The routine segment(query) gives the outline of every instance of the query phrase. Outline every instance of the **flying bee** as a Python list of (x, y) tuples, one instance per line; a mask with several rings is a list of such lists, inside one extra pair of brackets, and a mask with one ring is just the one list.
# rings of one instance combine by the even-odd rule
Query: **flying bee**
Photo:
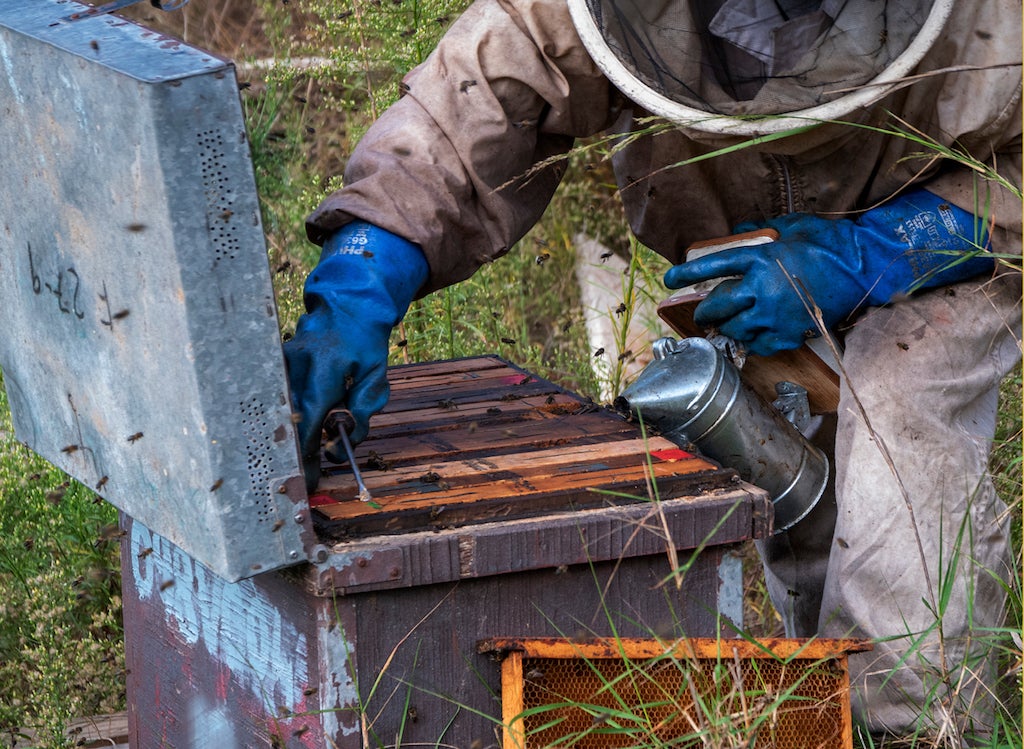
[(536, 256), (535, 261), (537, 265), (543, 265), (551, 257), (550, 253), (545, 251), (540, 254)]
[(224, 482), (224, 478), (219, 478), (212, 484), (209, 491), (212, 492), (216, 491), (221, 488)]
[(283, 520), (280, 519), (276, 520), (271, 529), (271, 532), (278, 532), (285, 524)]
[(631, 350), (626, 350), (618, 355), (618, 361), (622, 361), (632, 357), (633, 353)]
[(222, 220), (227, 221), (233, 216), (234, 212), (229, 209), (225, 209), (218, 215)]
[(599, 257), (602, 263), (606, 262), (608, 258), (610, 258), (614, 253), (610, 251), (608, 252), (602, 253)]
[(461, 93), (467, 93), (470, 88), (478, 84), (474, 78), (469, 80), (463, 80), (460, 84), (459, 89)]
[(303, 696), (312, 696), (318, 692), (318, 688), (313, 686), (309, 686), (303, 690)]
[(175, 585), (175, 580), (167, 580), (162, 583), (159, 587), (160, 592), (165, 591)]
[(112, 320), (120, 320), (126, 318), (131, 312), (127, 309), (123, 309), (112, 316)]
[(626, 312), (627, 308), (626, 304), (623, 302), (618, 305), (614, 311), (616, 316), (620, 316)]
[(453, 410), (457, 410), (457, 405), (454, 400), (450, 399), (444, 399), (437, 402), (440, 409), (448, 411)]
[(60, 449), (62, 453), (69, 454), (69, 455), (74, 453), (81, 447), (76, 444), (70, 444)]
[(509, 345), (515, 345), (516, 343), (516, 339), (504, 337), (500, 339), (502, 343)]
[(605, 354), (605, 348), (603, 347), (599, 347), (594, 353), (594, 357), (596, 358), (601, 356)]
[(133, 444), (139, 440), (144, 436), (143, 432), (139, 431), (131, 435), (126, 438), (129, 443)]
[(155, 551), (152, 547), (147, 547), (143, 549), (136, 555), (139, 560), (143, 559), (147, 557)]
[(134, 233), (138, 233), (142, 232), (146, 230), (146, 225), (142, 223), (131, 223), (125, 226), (127, 231)]

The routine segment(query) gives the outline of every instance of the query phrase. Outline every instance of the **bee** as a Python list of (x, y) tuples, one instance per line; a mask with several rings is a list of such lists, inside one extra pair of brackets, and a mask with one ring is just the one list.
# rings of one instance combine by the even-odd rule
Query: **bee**
[(549, 252), (542, 252), (541, 254), (536, 256), (535, 261), (537, 265), (543, 265), (551, 256)]
[(474, 78), (469, 80), (463, 80), (460, 84), (459, 89), (461, 93), (467, 93), (470, 88), (478, 84)]
[(420, 481), (424, 483), (436, 484), (441, 478), (439, 474), (433, 471), (429, 471), (420, 477)]
[(633, 352), (630, 350), (626, 350), (618, 355), (618, 361), (623, 361), (633, 356)]
[(247, 82), (242, 82), (238, 83), (238, 88), (240, 91), (245, 90), (251, 88), (252, 84), (251, 82), (245, 81)]
[(94, 51), (98, 52), (99, 50), (99, 45), (98, 41), (94, 39), (95, 40), (90, 40), (90, 46)]
[(271, 529), (271, 532), (278, 532), (285, 524), (283, 520), (280, 519), (276, 520)]
[(567, 333), (572, 327), (573, 326), (573, 322), (574, 321), (570, 320), (563, 324), (561, 329), (563, 333)]
[(496, 407), (492, 407), (487, 409), (487, 414), (492, 415), (497, 415), (502, 413), (501, 409)]
[(616, 316), (620, 316), (626, 312), (627, 308), (626, 304), (623, 302), (618, 305), (614, 311)]
[(400, 36), (403, 38), (407, 38), (412, 36), (415, 32), (415, 28), (411, 27), (400, 32)]
[(608, 258), (610, 258), (614, 253), (609, 251), (609, 252), (602, 253), (599, 257), (602, 263), (606, 262)]
[(399, 96), (400, 98), (408, 94), (411, 90), (410, 86), (404, 82), (399, 82)]
[(290, 260), (285, 260), (275, 269), (275, 273), (279, 274), (287, 271), (291, 268), (292, 264)]
[(234, 213), (231, 209), (225, 209), (219, 214), (219, 218), (224, 221), (228, 221), (232, 217)]
[(553, 394), (549, 394), (546, 398), (545, 400), (545, 404), (548, 405), (554, 404), (556, 399)]
[(311, 686), (303, 689), (303, 696), (312, 696), (318, 692), (318, 688)]
[(605, 354), (605, 348), (603, 347), (599, 347), (594, 353), (594, 357), (596, 358), (601, 356)]
[(60, 449), (62, 453), (69, 454), (69, 455), (74, 453), (81, 447), (76, 444), (70, 444)]
[(414, 723), (418, 721), (418, 714), (416, 709), (414, 706), (410, 706), (407, 711), (407, 715), (410, 721)]
[(909, 350), (909, 346), (907, 343), (903, 342), (897, 342), (896, 344), (898, 348), (899, 348), (904, 351), (905, 351)]
[(515, 345), (516, 343), (516, 339), (504, 337), (500, 339), (502, 343), (509, 345)]
[(175, 585), (175, 581), (173, 580), (167, 580), (160, 584), (159, 589), (160, 592), (163, 592)]
[(516, 383), (516, 385), (524, 385), (532, 383), (534, 380), (531, 375), (525, 375), (521, 380)]
[(48, 502), (54, 506), (58, 506), (60, 502), (63, 498), (66, 491), (62, 489), (58, 489), (48, 492), (45, 497)]
[(397, 348), (402, 348), (407, 347), (408, 343), (407, 339), (400, 339), (396, 344)]
[(147, 227), (144, 223), (129, 223), (125, 228), (130, 232), (135, 233), (139, 233), (145, 231)]
[(433, 18), (434, 22), (442, 26), (448, 23), (449, 19), (449, 15), (444, 15), (434, 19)]
[(370, 450), (366, 463), (367, 469), (374, 470), (387, 471), (391, 469), (391, 463), (383, 458), (377, 453), (377, 452)]
[(524, 679), (528, 681), (536, 681), (542, 679), (544, 676), (544, 672), (540, 669), (534, 668), (527, 671), (524, 675)]
[(155, 551), (152, 547), (146, 547), (137, 554), (137, 558), (141, 560), (147, 557)]
[(304, 725), (296, 729), (291, 734), (296, 737), (300, 737), (304, 735), (310, 729), (308, 725)]
[(214, 492), (221, 488), (224, 482), (223, 478), (219, 478), (212, 484), (209, 490), (210, 492)]
[(522, 129), (531, 128), (536, 126), (539, 120), (533, 119), (524, 119), (519, 121), (512, 123), (514, 128), (518, 129)]
[(131, 435), (126, 438), (129, 443), (133, 444), (139, 440), (144, 436), (143, 432), (139, 431)]
[(452, 410), (457, 410), (457, 406), (453, 399), (449, 399), (439, 400), (437, 406), (443, 410), (449, 411)]
[(836, 541), (839, 546), (845, 549), (850, 547), (847, 541), (841, 537), (836, 537)]
[(126, 318), (131, 312), (127, 309), (123, 309), (112, 316), (112, 320), (120, 320)]

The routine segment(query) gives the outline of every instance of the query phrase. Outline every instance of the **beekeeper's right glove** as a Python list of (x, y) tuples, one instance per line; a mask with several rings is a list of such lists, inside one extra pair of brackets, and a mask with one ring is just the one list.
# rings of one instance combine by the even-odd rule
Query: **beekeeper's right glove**
[(294, 337), (284, 344), (293, 406), (300, 419), (298, 429), (308, 491), (313, 491), (319, 479), (321, 431), (325, 416), (334, 407), (345, 407), (352, 412), (355, 425), (350, 437), (353, 445), (366, 437), (370, 416), (384, 407), (390, 394), (386, 376), (389, 337), (393, 327), (402, 319), (415, 295), (425, 282), (430, 269), (419, 246), (367, 222), (355, 222), (343, 227), (324, 243), (320, 261), (305, 282), (304, 301), (307, 312), (299, 320)]

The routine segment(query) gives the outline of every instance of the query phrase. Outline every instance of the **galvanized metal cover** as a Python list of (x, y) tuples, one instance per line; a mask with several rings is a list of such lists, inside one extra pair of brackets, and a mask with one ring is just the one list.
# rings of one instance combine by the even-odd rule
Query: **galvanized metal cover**
[(230, 581), (303, 560), (313, 545), (257, 196), (234, 69), (230, 63), (114, 16), (101, 16), (66, 24), (57, 21), (84, 6), (60, 0), (0, 0), (0, 150), (6, 161), (0, 183), (0, 362), (19, 440)]

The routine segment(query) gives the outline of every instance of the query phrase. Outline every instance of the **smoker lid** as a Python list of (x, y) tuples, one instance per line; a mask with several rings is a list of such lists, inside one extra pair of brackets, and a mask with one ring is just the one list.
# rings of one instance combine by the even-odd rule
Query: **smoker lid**
[(0, 100), (4, 110), (0, 149), (7, 159), (0, 181), (0, 328), (0, 363), (17, 436), (33, 450), (230, 581), (305, 560), (316, 553), (289, 398), (275, 304), (243, 114), (233, 67), (221, 59), (116, 17), (99, 16), (64, 24), (59, 21), (83, 5), (62, 0), (0, 0)]

